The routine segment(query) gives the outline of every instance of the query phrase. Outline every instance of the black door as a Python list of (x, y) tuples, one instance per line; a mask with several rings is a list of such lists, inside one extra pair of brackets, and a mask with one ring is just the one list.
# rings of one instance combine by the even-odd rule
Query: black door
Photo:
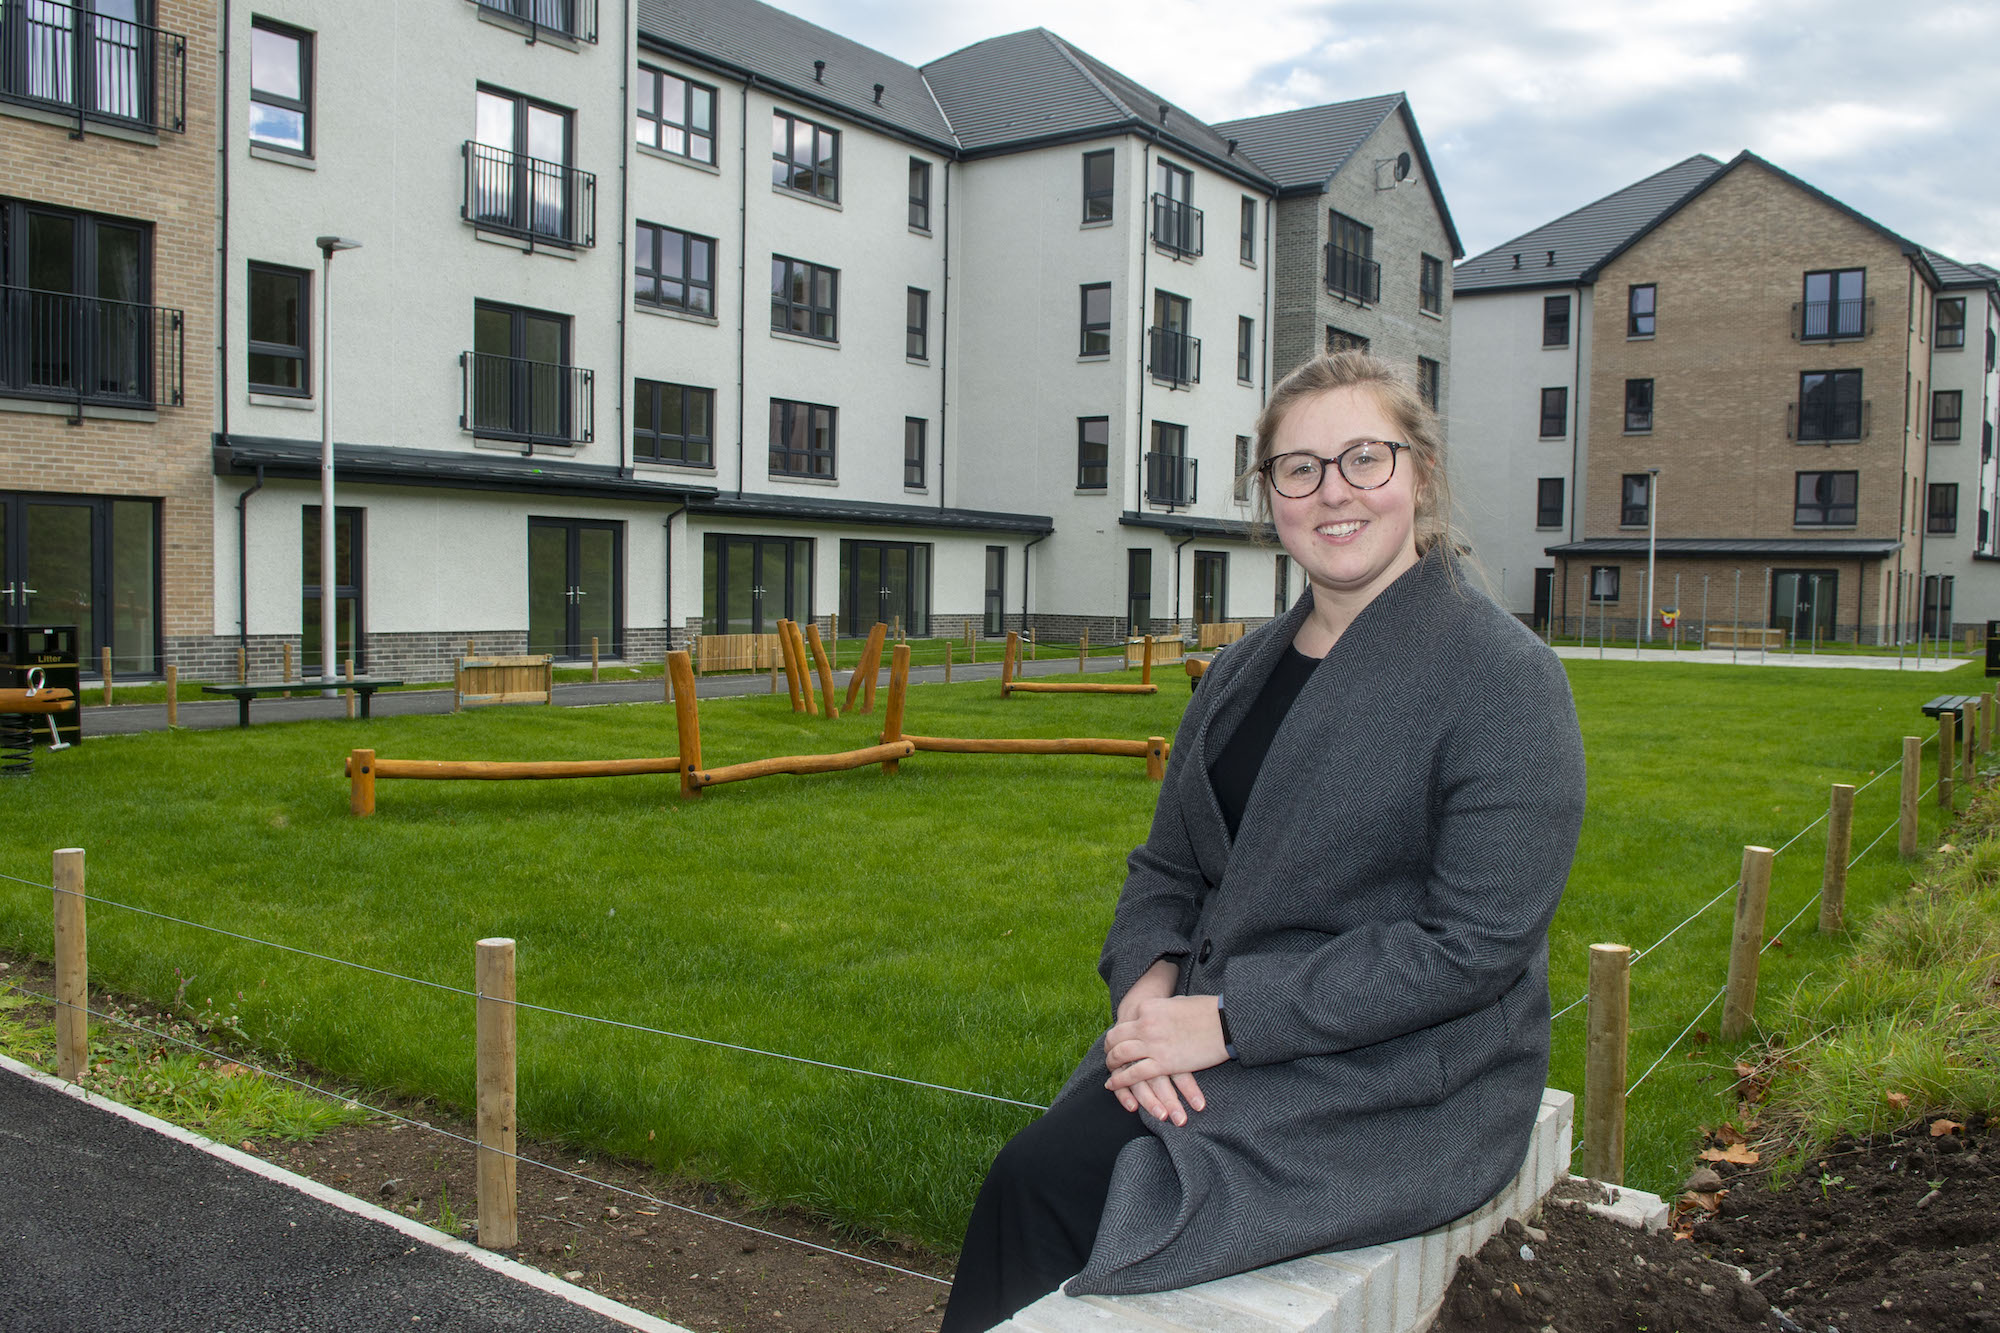
[(1838, 575), (1834, 570), (1780, 570), (1772, 572), (1772, 598), (1770, 626), (1785, 629), (1793, 645), (1833, 639), (1837, 607)]
[(704, 537), (704, 632), (711, 634), (774, 634), (778, 620), (789, 619), (802, 624), (812, 622), (811, 592), (813, 543), (811, 539), (709, 534)]
[(841, 615), (843, 623), (853, 626), (857, 634), (877, 621), (894, 627), (899, 624), (907, 637), (927, 637), (931, 597), (930, 546), (926, 544), (842, 540), (840, 558)]
[(1142, 548), (1128, 549), (1127, 636), (1142, 636), (1150, 632), (1150, 607), (1152, 596), (1151, 550)]
[(1194, 562), (1195, 590), (1195, 620), (1197, 624), (1221, 623), (1227, 618), (1226, 602), (1227, 554), (1218, 552), (1196, 552)]
[(983, 633), (987, 636), (998, 636), (1004, 633), (1004, 612), (1006, 547), (988, 546), (986, 550), (986, 574)]
[(1532, 619), (1532, 627), (1540, 633), (1549, 629), (1552, 612), (1554, 578), (1555, 572), (1553, 567), (1544, 567), (1534, 570), (1534, 585)]
[(622, 525), (567, 520), (531, 519), (529, 527), (529, 613), (528, 652), (572, 659), (588, 657), (595, 637), (602, 655), (622, 657)]
[(75, 625), (79, 632), (78, 653), (86, 671), (98, 668), (103, 646), (112, 647), (115, 675), (153, 675), (159, 672), (159, 600), (157, 506), (150, 500), (0, 492), (0, 622), (9, 625)]

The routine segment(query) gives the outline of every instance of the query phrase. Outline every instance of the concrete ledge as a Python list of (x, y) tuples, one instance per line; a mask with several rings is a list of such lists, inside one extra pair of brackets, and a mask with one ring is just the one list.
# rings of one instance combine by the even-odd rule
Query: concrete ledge
[[(1546, 1090), (1526, 1158), (1518, 1175), (1482, 1207), (1431, 1232), (1385, 1245), (1316, 1254), (1178, 1291), (1133, 1296), (1072, 1298), (1059, 1291), (1037, 1301), (997, 1328), (994, 1333), (1320, 1333), (1421, 1333), (1435, 1319), (1460, 1257), (1474, 1253), (1511, 1217), (1527, 1221), (1556, 1182), (1566, 1175), (1572, 1144), (1574, 1100), (1568, 1092)], [(1624, 1200), (1636, 1204), (1637, 1191), (1623, 1191)]]

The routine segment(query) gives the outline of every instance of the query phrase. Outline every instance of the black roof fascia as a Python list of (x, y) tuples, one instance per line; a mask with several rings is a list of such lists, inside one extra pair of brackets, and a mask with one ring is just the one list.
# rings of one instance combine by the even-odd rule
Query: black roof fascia
[(1453, 301), (1491, 295), (1508, 294), (1534, 290), (1571, 291), (1590, 284), (1580, 276), (1564, 280), (1554, 279), (1513, 284), (1502, 286), (1482, 285), (1463, 291), (1453, 290)]
[(1170, 532), (1182, 532), (1194, 537), (1210, 537), (1218, 539), (1253, 542), (1258, 540), (1256, 525), (1244, 521), (1210, 519), (1193, 516), (1144, 514), (1125, 510), (1118, 519), (1121, 526), (1154, 528)]
[(1167, 132), (1142, 117), (1133, 117), (1096, 127), (1016, 140), (974, 149), (957, 149), (956, 156), (964, 162), (1072, 143), (1085, 142), (1132, 133), (1157, 143), (1171, 143), (1176, 154), (1201, 160), (1204, 164), (1242, 183), (1253, 186), (1268, 196), (1280, 194), (1275, 182), (1258, 167), (1248, 166), (1249, 158), (1238, 161), (1218, 157)]
[[(1658, 554), (1674, 556), (1805, 556), (1817, 558), (1880, 558), (1904, 548), (1899, 539), (1838, 538), (1828, 539), (1788, 539), (1670, 538), (1650, 543)], [(1649, 549), (1648, 539), (1641, 537), (1591, 538), (1542, 548), (1549, 555), (1644, 555)]]
[[(575, 497), (610, 498), (639, 502), (684, 503), (715, 492), (715, 488), (622, 477), (614, 466), (561, 463), (539, 468), (528, 461), (505, 455), (490, 458), (454, 453), (335, 443), (335, 475), (346, 482)], [(270, 475), (311, 479), (320, 475), (321, 457), (318, 442), (218, 434), (213, 437), (213, 471), (216, 476), (248, 476), (262, 468)]]
[(783, 518), (804, 521), (902, 527), (950, 528), (1043, 535), (1054, 532), (1054, 522), (1050, 516), (908, 505), (712, 492), (690, 502), (690, 511), (700, 514), (735, 515)]

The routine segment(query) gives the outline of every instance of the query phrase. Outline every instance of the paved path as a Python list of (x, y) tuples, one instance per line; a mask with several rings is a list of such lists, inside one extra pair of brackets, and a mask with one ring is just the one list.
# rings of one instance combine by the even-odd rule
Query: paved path
[(671, 1333), (686, 1331), (494, 1256), (228, 1149), (185, 1142), (193, 1136), (134, 1112), (59, 1090), (54, 1081), (6, 1060), (0, 1068), (0, 1325), (11, 1333), (292, 1333), (356, 1333), (361, 1330), (553, 1333), (614, 1333), (635, 1328)]
[[(1607, 647), (1601, 651), (1602, 661), (1786, 667), (1825, 669), (1905, 670), (1936, 673), (1953, 671), (1979, 659), (1949, 656), (1941, 660), (1909, 656), (1762, 652), (1754, 649), (1728, 650), (1639, 650), (1628, 647)], [(1581, 660), (1598, 660), (1601, 652), (1597, 647), (1555, 647), (1558, 657)]]

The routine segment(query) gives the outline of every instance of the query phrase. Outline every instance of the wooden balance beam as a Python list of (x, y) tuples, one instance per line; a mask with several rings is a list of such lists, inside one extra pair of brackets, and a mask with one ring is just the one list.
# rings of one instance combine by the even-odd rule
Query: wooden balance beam
[(776, 757), (694, 772), (692, 777), (697, 789), (719, 784), (787, 774), (808, 774), (848, 770), (882, 762), (910, 757), (915, 748), (908, 739), (851, 751), (816, 755)]
[(679, 773), (682, 767), (679, 755), (609, 760), (548, 761), (439, 761), (378, 759), (372, 749), (354, 749), (345, 763), (345, 773), (349, 780), (351, 813), (361, 817), (375, 813), (375, 783), (379, 780), (459, 780), (482, 781), (553, 780)]
[(1011, 630), (1007, 636), (1001, 683), (1002, 698), (1018, 693), (1158, 694), (1158, 687), (1151, 680), (1151, 636), (1146, 638), (1146, 653), (1142, 665), (1142, 683), (1038, 682), (1015, 681), (1013, 676), (1019, 661), (1019, 635)]

